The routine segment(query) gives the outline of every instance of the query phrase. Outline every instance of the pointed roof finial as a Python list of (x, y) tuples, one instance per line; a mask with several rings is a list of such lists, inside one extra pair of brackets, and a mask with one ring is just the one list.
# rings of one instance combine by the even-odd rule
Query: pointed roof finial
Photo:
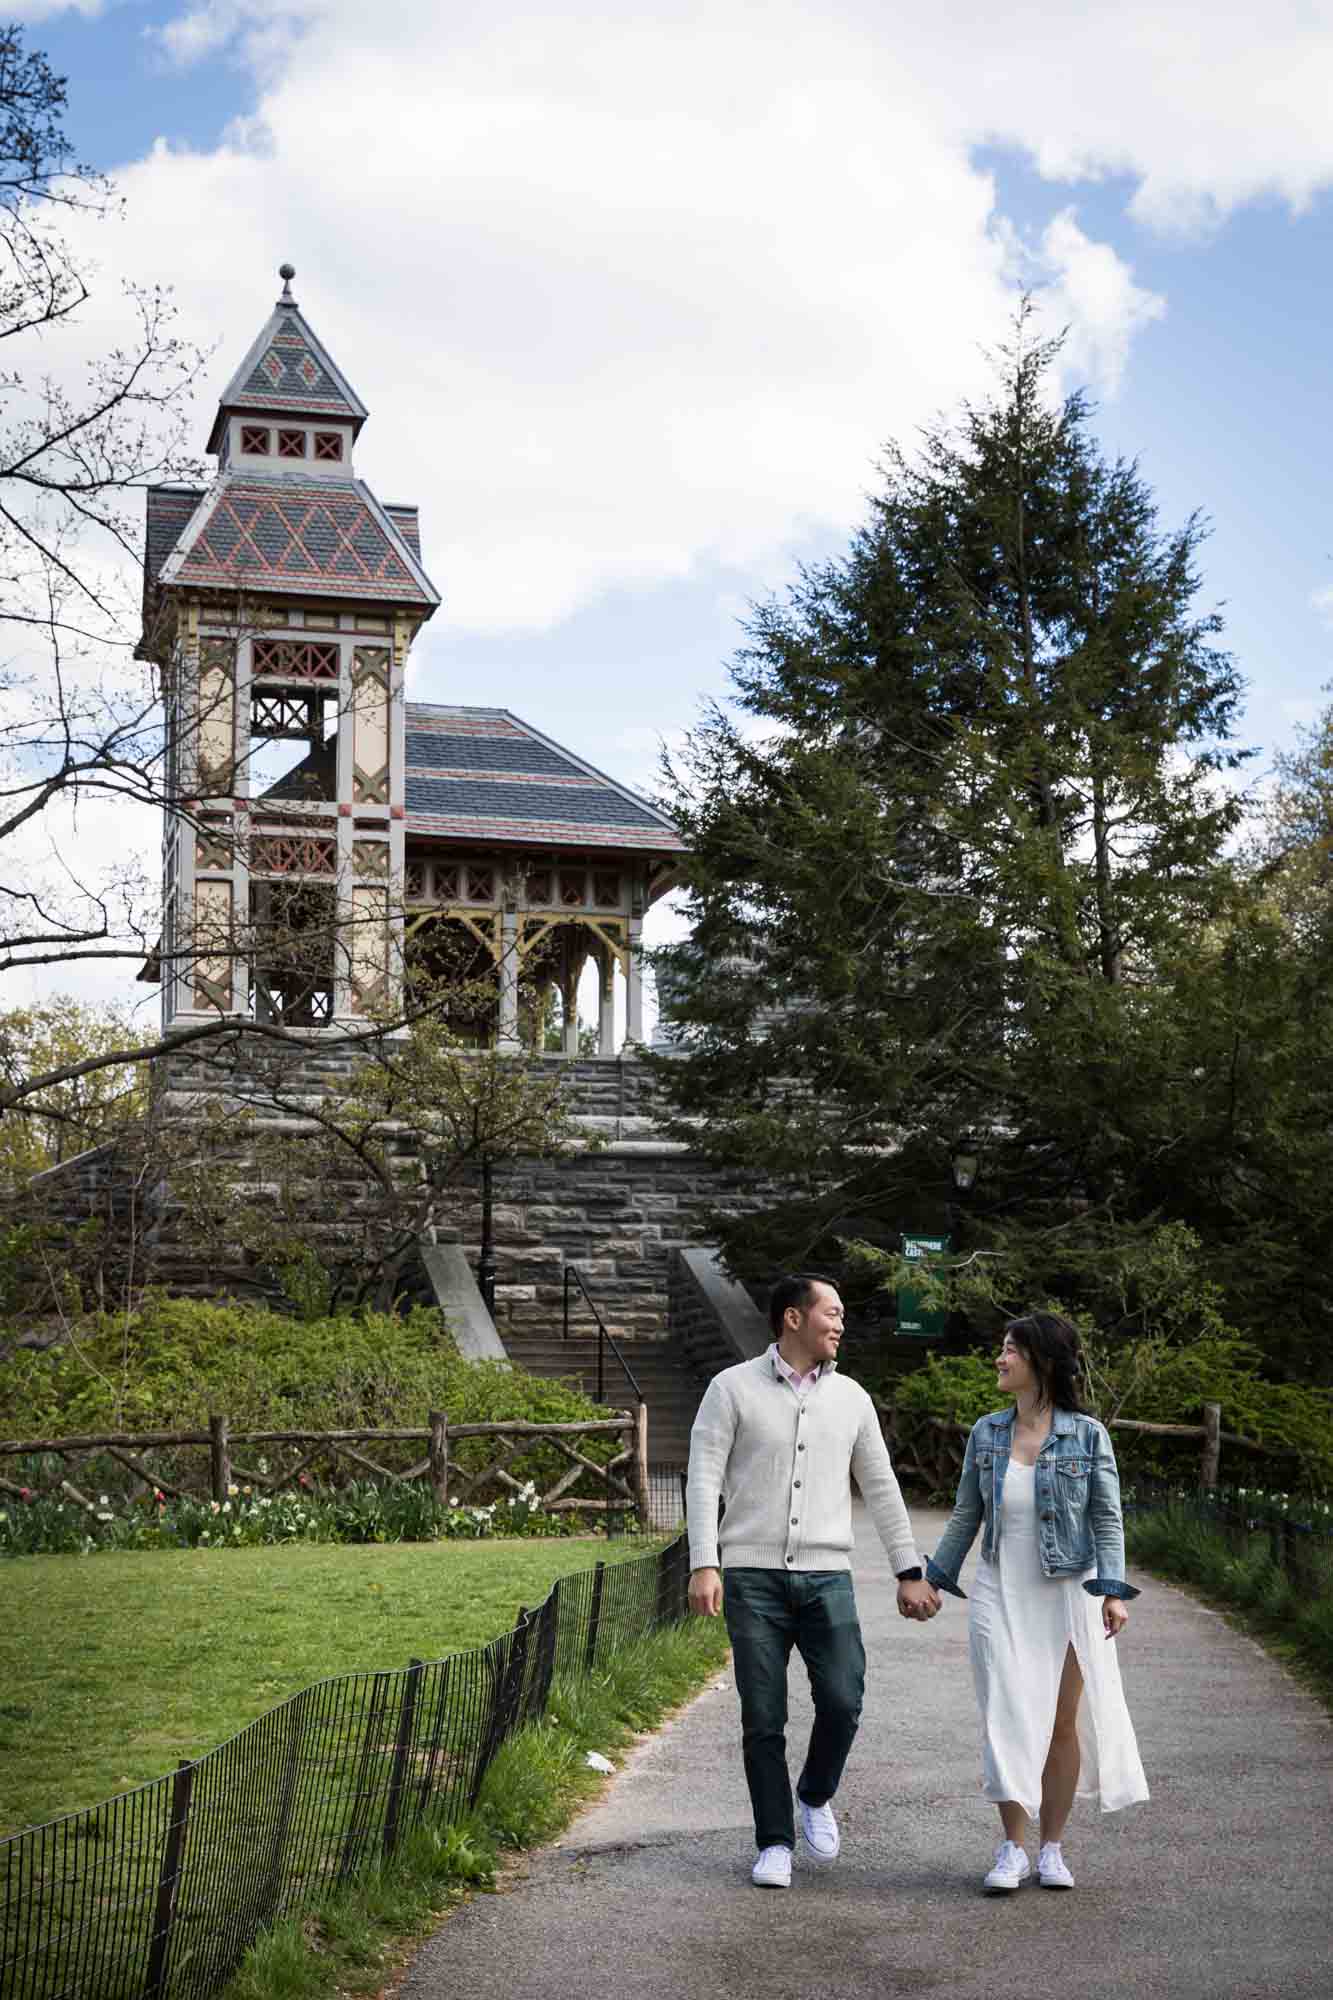
[(351, 420), (355, 438), (368, 413), (304, 317), (290, 287), (296, 268), (286, 261), (279, 267), (284, 287), (265, 323), (222, 395), (207, 448), (211, 453), (221, 448), (228, 416), (251, 413), (268, 417), (302, 416), (317, 419)]

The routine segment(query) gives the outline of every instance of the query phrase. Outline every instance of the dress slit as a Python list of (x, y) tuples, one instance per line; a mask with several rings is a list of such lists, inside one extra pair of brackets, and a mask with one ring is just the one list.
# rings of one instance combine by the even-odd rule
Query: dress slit
[(1148, 1792), (1122, 1688), (1114, 1644), (1103, 1637), (1098, 1600), (1082, 1588), (1084, 1576), (1047, 1577), (1042, 1570), (1037, 1535), (1034, 1468), (1010, 1461), (1005, 1473), (997, 1560), (979, 1562), (970, 1600), (969, 1643), (982, 1727), (984, 1797), (994, 1802), (1014, 1800), (1034, 1819), (1039, 1814), (1042, 1775), (1050, 1748), (1065, 1661), (1072, 1650), (1083, 1682), (1078, 1712), (1080, 1772), (1076, 1796), (1094, 1802), (1106, 1813), (1147, 1798)]

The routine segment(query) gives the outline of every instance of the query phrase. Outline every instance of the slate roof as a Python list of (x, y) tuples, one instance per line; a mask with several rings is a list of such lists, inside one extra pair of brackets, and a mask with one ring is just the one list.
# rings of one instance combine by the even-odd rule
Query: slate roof
[(229, 470), (221, 473), (160, 569), (163, 584), (234, 589), (240, 586), (337, 597), (384, 599), (434, 609), (441, 600), (403, 534), (363, 481)]
[(144, 571), (146, 583), (156, 583), (162, 565), (189, 523), (207, 489), (165, 484), (147, 489)]
[(204, 489), (174, 483), (147, 488), (143, 580), (143, 639), (138, 657), (144, 657), (143, 648), (153, 630), (158, 608), (158, 580), (162, 565), (189, 523), (204, 496)]
[(593, 846), (675, 853), (685, 847), (669, 817), (504, 709), (406, 704), (406, 831), (453, 839), (548, 846)]
[(227, 415), (233, 412), (261, 412), (267, 415), (351, 420), (354, 436), (367, 418), (367, 409), (353, 391), (285, 288), (284, 293), (222, 395), (207, 447), (212, 452), (220, 448)]
[(421, 550), (418, 507), (414, 504), (384, 503), (384, 510), (415, 556), (420, 560)]

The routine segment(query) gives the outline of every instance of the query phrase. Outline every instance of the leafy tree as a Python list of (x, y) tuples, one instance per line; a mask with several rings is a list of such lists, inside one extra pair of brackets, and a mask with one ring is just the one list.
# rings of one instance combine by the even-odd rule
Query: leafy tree
[[(145, 1114), (146, 1077), (114, 1066), (69, 1076), (34, 1100), (28, 1117), (0, 1124), (0, 1184), (15, 1188), (32, 1175), (119, 1134)], [(132, 1031), (121, 1009), (93, 1007), (66, 994), (43, 1005), (0, 1013), (0, 1077), (17, 1084), (36, 1072), (75, 1068), (85, 1059), (122, 1047)]]
[[(869, 518), (844, 558), (804, 571), (785, 599), (758, 607), (733, 675), (741, 719), (714, 709), (669, 775), (688, 847), (690, 939), (661, 956), (686, 1052), (658, 1066), (679, 1129), (719, 1161), (759, 1169), (784, 1192), (756, 1217), (721, 1224), (731, 1261), (754, 1274), (797, 1256), (843, 1261), (849, 1239), (872, 1248), (849, 1278), (863, 1289), (889, 1275), (898, 1232), (953, 1226), (968, 1270), (998, 1306), (1062, 1288), (1112, 1323), (1136, 1320), (1135, 1263), (1150, 1265), (1157, 1221), (1171, 1215), (1179, 1161), (1199, 1130), (1194, 1051), (1179, 1023), (1176, 985), (1233, 893), (1224, 851), (1243, 804), (1222, 777), (1243, 760), (1231, 741), (1241, 686), (1214, 614), (1197, 608), (1200, 519), (1166, 532), (1137, 466), (1100, 455), (1084, 398), (1052, 395), (1059, 343), (1035, 340), (1027, 306), (998, 362), (994, 398), (927, 432), (914, 455), (891, 447)], [(977, 1153), (982, 1167), (964, 1212), (956, 1206), (950, 1160), (960, 1147)]]

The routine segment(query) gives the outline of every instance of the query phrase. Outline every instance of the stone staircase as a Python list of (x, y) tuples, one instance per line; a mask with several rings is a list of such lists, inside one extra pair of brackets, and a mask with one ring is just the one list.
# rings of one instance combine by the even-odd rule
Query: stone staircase
[[(700, 1382), (676, 1346), (668, 1341), (632, 1341), (618, 1342), (648, 1407), (648, 1458), (651, 1467), (684, 1467), (688, 1461), (689, 1432), (703, 1390)], [(513, 1364), (541, 1377), (572, 1379), (588, 1396), (597, 1394), (597, 1337), (573, 1334), (567, 1342), (558, 1334), (504, 1332), (505, 1351)], [(633, 1407), (634, 1397), (609, 1346), (605, 1353), (605, 1403), (612, 1408)]]

